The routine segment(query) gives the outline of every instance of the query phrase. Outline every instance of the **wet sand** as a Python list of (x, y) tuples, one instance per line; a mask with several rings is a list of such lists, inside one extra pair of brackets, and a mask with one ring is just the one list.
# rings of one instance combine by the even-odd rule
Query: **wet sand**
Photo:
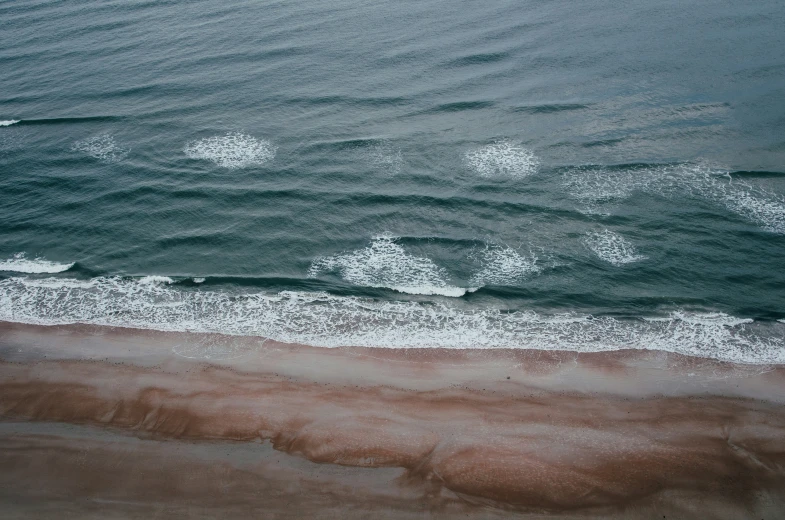
[(318, 348), (247, 338), (81, 326), (43, 327), (3, 323), (0, 327), (0, 505), (4, 517), (69, 518), (311, 518), (782, 518), (785, 514), (785, 367), (731, 364), (652, 351), (593, 353), (493, 350)]

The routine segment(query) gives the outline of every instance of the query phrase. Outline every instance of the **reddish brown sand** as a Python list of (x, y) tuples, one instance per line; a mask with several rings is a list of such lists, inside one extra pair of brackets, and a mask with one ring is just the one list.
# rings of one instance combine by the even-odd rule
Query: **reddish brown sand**
[(499, 350), (321, 349), (246, 338), (78, 326), (38, 327), (4, 323), (0, 327), (0, 512), (3, 518), (423, 518), (785, 518), (785, 367), (736, 365), (657, 352), (585, 353)]

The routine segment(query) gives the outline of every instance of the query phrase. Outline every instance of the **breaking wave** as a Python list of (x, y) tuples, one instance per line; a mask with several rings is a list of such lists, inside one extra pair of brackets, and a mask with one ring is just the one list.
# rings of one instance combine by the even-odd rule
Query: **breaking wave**
[(464, 295), (468, 289), (452, 286), (446, 281), (449, 277), (447, 271), (428, 258), (411, 255), (398, 243), (398, 237), (383, 235), (374, 238), (370, 246), (359, 250), (316, 259), (312, 264), (307, 275), (315, 277), (323, 273), (336, 272), (346, 281), (356, 285), (367, 287), (386, 288), (405, 293), (419, 295), (439, 295), (457, 297)]
[[(502, 309), (469, 309), (437, 302), (385, 301), (366, 298), (334, 296), (322, 293), (284, 292), (273, 294), (254, 293), (244, 294), (203, 290), (187, 290), (165, 283), (141, 283), (137, 278), (101, 277), (85, 281), (57, 278), (33, 279), (14, 277), (0, 281), (0, 320), (49, 325), (79, 323), (172, 331), (188, 331), (264, 337), (279, 341), (323, 347), (356, 346), (404, 348), (500, 348), (587, 351), (607, 351), (625, 349), (659, 350), (735, 362), (761, 364), (785, 362), (785, 325), (774, 322), (755, 322), (721, 313), (694, 313), (675, 311), (657, 318), (637, 318), (625, 319), (577, 314), (548, 315), (531, 311), (509, 311)], [(228, 356), (234, 353), (221, 351), (214, 356)]]
[(23, 251), (14, 255), (10, 258), (6, 260), (0, 260), (0, 271), (6, 271), (22, 273), (58, 273), (66, 271), (72, 267), (75, 263), (60, 263), (47, 260), (40, 258), (29, 259)]

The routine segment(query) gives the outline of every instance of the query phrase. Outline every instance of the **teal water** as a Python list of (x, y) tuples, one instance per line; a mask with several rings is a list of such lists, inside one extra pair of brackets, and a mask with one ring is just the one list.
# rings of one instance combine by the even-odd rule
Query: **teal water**
[(58, 3), (18, 0), (0, 6), (0, 319), (37, 323), (81, 322), (173, 330), (200, 330), (255, 335), (325, 346), (341, 345), (553, 348), (581, 350), (652, 348), (757, 363), (785, 360), (785, 191), (785, 4), (769, 0), (747, 5), (716, 0), (691, 4), (680, 2), (419, 2), (78, 1)]

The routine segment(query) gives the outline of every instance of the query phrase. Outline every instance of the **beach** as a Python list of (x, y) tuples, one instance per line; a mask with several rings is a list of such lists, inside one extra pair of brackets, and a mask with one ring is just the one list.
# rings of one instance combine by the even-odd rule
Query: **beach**
[(11, 519), (605, 519), (785, 519), (785, 269), (785, 2), (676, 1), (492, 2), (292, 1), (0, 1), (0, 410), (0, 520)]
[(10, 517), (149, 518), (164, 514), (168, 517), (355, 518), (492, 518), (503, 516), (527, 518), (777, 518), (785, 509), (785, 366), (735, 364), (655, 351), (626, 351), (591, 353), (500, 350), (317, 348), (246, 337), (161, 332), (80, 325), (48, 327), (3, 323), (0, 329), (1, 502)]

